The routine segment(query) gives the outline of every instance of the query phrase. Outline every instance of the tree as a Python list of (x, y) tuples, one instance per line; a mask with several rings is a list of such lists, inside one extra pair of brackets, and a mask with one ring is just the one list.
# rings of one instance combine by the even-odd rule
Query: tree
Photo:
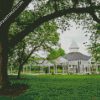
[(89, 51), (92, 57), (92, 61), (93, 67), (92, 65), (92, 70), (96, 71), (98, 74), (99, 68), (98, 63), (100, 63), (100, 24), (97, 24), (93, 26), (92, 29), (93, 31), (90, 37), (90, 44), (88, 48)]
[(59, 48), (55, 49), (51, 49), (50, 53), (47, 58), (47, 60), (48, 60), (54, 64), (54, 70), (57, 65), (55, 61), (56, 59), (62, 56), (64, 56), (65, 53), (63, 49), (62, 48)]
[[(57, 0), (56, 6), (57, 8), (57, 10), (55, 10), (54, 6), (49, 5), (52, 3), (47, 3), (51, 0), (39, 0), (35, 1), (29, 0), (1, 0), (0, 3), (0, 49), (1, 47), (0, 56), (0, 62), (1, 60), (0, 67), (0, 86), (1, 88), (6, 86), (8, 83), (7, 67), (8, 57), (8, 50), (14, 47), (26, 37), (29, 33), (33, 31), (37, 28), (44, 23), (50, 21), (48, 20), (54, 19), (59, 17), (64, 16), (65, 20), (67, 17), (67, 21), (68, 21), (72, 18), (76, 16), (77, 13), (80, 16), (77, 18), (81, 18), (85, 19), (85, 18), (93, 20), (90, 18), (92, 17), (96, 22), (100, 23), (100, 18), (99, 20), (100, 12), (99, 13), (100, 5), (100, 1), (96, 0), (96, 1), (92, 3), (86, 2), (89, 0), (82, 0), (77, 3), (79, 4), (75, 6), (77, 7), (73, 7), (73, 2), (72, 4), (71, 0)], [(34, 5), (34, 9), (33, 12), (35, 19), (32, 20), (30, 24), (29, 24), (23, 29), (19, 32), (13, 37), (9, 40), (8, 39), (8, 33), (10, 25), (12, 24), (19, 15), (22, 11), (23, 12), (29, 3), (31, 3), (31, 1)], [(85, 15), (85, 17), (84, 17), (80, 15), (84, 13)], [(38, 17), (37, 15), (38, 13)], [(59, 19), (58, 20), (59, 22)]]
[[(18, 74), (17, 78), (19, 79), (20, 78), (20, 74), (23, 68), (24, 64), (26, 64), (28, 60), (31, 56), (35, 52), (41, 49), (46, 49), (47, 52), (49, 49), (50, 48), (58, 43), (59, 38), (59, 34), (57, 32), (57, 26), (55, 22), (53, 21), (49, 22), (48, 24), (48, 22), (44, 24), (33, 33), (32, 33), (29, 35), (21, 42), (13, 49), (11, 50), (10, 55), (12, 55), (8, 58), (10, 58), (9, 62), (10, 64), (8, 65), (15, 65), (16, 67), (16, 64), (18, 68), (19, 66)], [(17, 32), (22, 29), (28, 24), (30, 23), (30, 22), (34, 17), (31, 11), (24, 11), (16, 20), (16, 22), (11, 25), (10, 30), (9, 37), (13, 37), (15, 34)], [(13, 61), (12, 58), (15, 58)]]
[(63, 49), (59, 48), (60, 49), (52, 49), (50, 52), (50, 53), (47, 58), (48, 60), (52, 60), (56, 59), (61, 56), (64, 56), (65, 53)]
[(95, 30), (90, 37), (90, 41), (91, 43), (89, 47), (89, 50), (96, 63), (99, 62), (100, 62), (100, 24), (98, 24), (94, 26), (93, 29)]

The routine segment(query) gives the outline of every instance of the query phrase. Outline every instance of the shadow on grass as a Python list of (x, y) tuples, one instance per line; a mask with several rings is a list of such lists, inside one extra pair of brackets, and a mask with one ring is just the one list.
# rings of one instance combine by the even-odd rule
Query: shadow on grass
[(26, 91), (26, 90), (30, 87), (26, 84), (14, 83), (16, 84), (13, 84), (8, 87), (4, 89), (0, 89), (0, 96), (18, 96)]

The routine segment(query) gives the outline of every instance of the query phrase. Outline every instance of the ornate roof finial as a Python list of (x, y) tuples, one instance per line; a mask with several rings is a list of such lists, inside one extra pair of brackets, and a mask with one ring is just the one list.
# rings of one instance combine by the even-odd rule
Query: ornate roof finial
[(78, 52), (79, 48), (76, 42), (73, 40), (69, 48), (70, 52)]

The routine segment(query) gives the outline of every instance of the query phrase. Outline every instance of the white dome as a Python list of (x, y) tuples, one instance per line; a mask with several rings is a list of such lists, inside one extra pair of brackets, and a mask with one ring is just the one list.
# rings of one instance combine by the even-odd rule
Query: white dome
[(69, 48), (70, 52), (78, 52), (79, 48), (76, 42), (74, 41), (73, 40)]

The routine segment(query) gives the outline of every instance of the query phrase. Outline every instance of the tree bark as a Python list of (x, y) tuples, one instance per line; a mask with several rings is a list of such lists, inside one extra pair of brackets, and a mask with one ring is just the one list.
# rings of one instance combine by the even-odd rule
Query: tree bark
[[(6, 86), (10, 85), (8, 84), (9, 82), (7, 70), (8, 56), (8, 35), (10, 23), (6, 23), (6, 24), (1, 26), (0, 31), (0, 88), (6, 88)], [(13, 5), (14, 0), (0, 0), (0, 21), (2, 21), (9, 12), (10, 12)]]
[(22, 67), (20, 64), (18, 71), (17, 79), (20, 79), (21, 75), (21, 72), (23, 68), (23, 64)]
[(0, 88), (3, 88), (7, 86), (9, 81), (8, 80), (7, 68), (8, 58), (8, 34), (7, 36), (8, 32), (8, 27), (4, 26), (4, 28), (3, 26), (1, 31), (0, 29)]
[[(39, 46), (39, 45), (35, 47), (34, 47), (27, 57), (24, 59), (24, 62), (21, 58), (23, 58), (23, 53), (20, 59), (19, 63), (20, 63), (18, 71), (17, 79), (20, 79), (21, 75), (21, 71), (23, 70), (24, 63), (25, 64), (33, 53)], [(43, 41), (39, 44), (42, 45)], [(23, 48), (23, 50), (24, 50), (24, 49)], [(24, 51), (23, 52), (24, 54)]]

